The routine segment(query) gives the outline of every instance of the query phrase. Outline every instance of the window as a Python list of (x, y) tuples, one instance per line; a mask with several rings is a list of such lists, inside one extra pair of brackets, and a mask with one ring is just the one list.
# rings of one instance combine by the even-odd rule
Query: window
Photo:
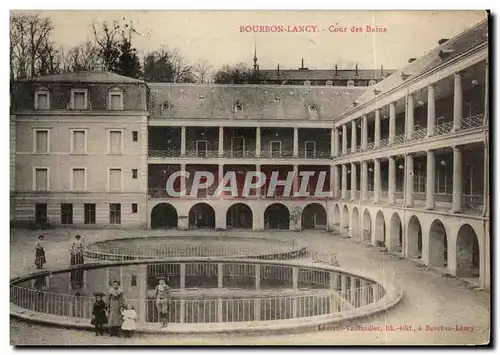
[(243, 105), (238, 99), (235, 103), (234, 107), (234, 111), (237, 112), (242, 111), (243, 109)]
[(109, 92), (109, 109), (112, 110), (123, 110), (123, 97), (122, 92), (119, 91)]
[(133, 131), (132, 134), (132, 138), (134, 142), (138, 142), (138, 131)]
[(110, 224), (121, 224), (121, 205), (118, 203), (111, 203), (110, 206)]
[(370, 80), (368, 85), (371, 86), (375, 85), (377, 82), (376, 81), (372, 79), (373, 80)]
[(326, 81), (326, 86), (333, 86), (333, 81), (329, 80)]
[(122, 132), (120, 131), (110, 131), (109, 134), (109, 153), (112, 154), (122, 154)]
[(49, 151), (49, 139), (50, 133), (49, 135), (49, 130), (45, 129), (41, 130), (37, 128), (34, 132), (34, 153), (48, 153)]
[(133, 179), (137, 179), (138, 173), (138, 169), (132, 169), (132, 177)]
[(132, 287), (136, 287), (137, 285), (137, 275), (131, 275), (131, 285)]
[(86, 154), (86, 131), (84, 130), (73, 130), (72, 133), (72, 145), (71, 149), (73, 154)]
[(310, 86), (311, 85), (311, 81), (309, 80), (305, 80), (304, 83), (305, 86)]
[(34, 168), (34, 190), (37, 191), (48, 191), (49, 189), (49, 180), (48, 176), (49, 176), (48, 168)]
[(354, 80), (348, 80), (347, 83), (347, 87), (354, 87), (355, 83), (354, 85)]
[(83, 110), (87, 109), (87, 90), (72, 90), (71, 104), (71, 108), (77, 110)]
[(196, 156), (199, 157), (205, 157), (207, 156), (208, 144), (206, 140), (197, 140), (196, 143)]
[(137, 203), (133, 203), (132, 206), (132, 213), (137, 213), (138, 211), (138, 205)]
[(122, 182), (121, 169), (110, 169), (109, 172), (109, 190), (112, 191), (121, 191), (122, 187)]
[(65, 225), (69, 225), (73, 224), (73, 204), (64, 203), (62, 204), (61, 205), (61, 224)]
[(270, 144), (270, 153), (271, 157), (280, 157), (281, 155), (281, 141), (271, 141)]
[(35, 222), (38, 224), (42, 224), (47, 223), (47, 204), (45, 203), (39, 203), (35, 204)]
[(84, 223), (87, 224), (96, 224), (96, 204), (88, 203), (89, 204), (84, 204)]
[(74, 168), (72, 172), (72, 190), (75, 191), (85, 191), (86, 189), (86, 178), (85, 169), (83, 168)]
[(49, 101), (49, 92), (46, 90), (37, 90), (35, 93), (35, 109), (38, 110), (46, 110), (50, 108)]

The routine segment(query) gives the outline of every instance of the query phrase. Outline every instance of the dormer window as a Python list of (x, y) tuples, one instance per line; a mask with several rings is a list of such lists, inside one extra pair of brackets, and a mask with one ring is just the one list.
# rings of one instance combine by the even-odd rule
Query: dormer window
[(237, 112), (241, 111), (243, 110), (243, 106), (241, 102), (240, 101), (236, 101), (234, 107), (234, 111)]
[(172, 105), (167, 101), (166, 101), (160, 105), (160, 114), (164, 114), (165, 113), (169, 110), (170, 110), (170, 109)]
[(46, 110), (50, 108), (49, 99), (49, 91), (45, 89), (39, 89), (35, 91), (35, 95), (34, 106), (35, 110)]
[(278, 104), (282, 102), (281, 98), (277, 96), (274, 98), (274, 102)]
[(71, 92), (71, 109), (78, 110), (84, 110), (88, 108), (87, 91), (86, 89), (73, 89)]
[(203, 94), (199, 94), (198, 99), (201, 100), (205, 100), (205, 95)]
[(329, 80), (326, 81), (326, 86), (333, 86), (333, 81)]
[(317, 110), (317, 106), (314, 104), (310, 104), (308, 107), (309, 111), (316, 112)]
[(305, 80), (304, 83), (304, 85), (309, 86), (311, 85), (311, 81), (309, 80)]
[(123, 93), (121, 89), (113, 89), (109, 91), (108, 104), (108, 109), (111, 110), (123, 110)]
[(371, 86), (375, 85), (376, 83), (376, 81), (372, 79), (373, 80), (370, 80), (368, 85)]
[(354, 87), (354, 80), (351, 79), (347, 81), (347, 87)]

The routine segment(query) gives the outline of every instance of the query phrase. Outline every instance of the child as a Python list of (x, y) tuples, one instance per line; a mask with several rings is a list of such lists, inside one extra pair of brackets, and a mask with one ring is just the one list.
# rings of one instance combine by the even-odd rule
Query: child
[(125, 337), (130, 337), (132, 332), (132, 331), (136, 329), (136, 324), (137, 314), (132, 305), (130, 302), (122, 312), (123, 319), (123, 323), (121, 329), (124, 331)]
[(165, 277), (159, 277), (159, 283), (155, 289), (155, 295), (156, 301), (155, 301), (159, 315), (159, 319), (161, 324), (161, 328), (166, 328), (168, 325), (168, 317), (170, 297), (170, 287), (167, 285)]
[(104, 326), (107, 322), (107, 318), (106, 314), (107, 306), (103, 299), (103, 293), (96, 292), (94, 294), (95, 298), (95, 302), (93, 306), (92, 320), (91, 324), (94, 324), (95, 328), (95, 336), (104, 335)]

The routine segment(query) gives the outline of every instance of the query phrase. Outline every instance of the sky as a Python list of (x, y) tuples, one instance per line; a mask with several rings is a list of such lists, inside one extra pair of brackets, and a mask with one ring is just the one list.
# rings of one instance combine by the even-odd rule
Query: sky
[[(134, 36), (133, 43), (140, 55), (164, 46), (177, 51), (189, 62), (208, 61), (215, 69), (227, 64), (233, 65), (242, 61), (251, 67), (255, 45), (260, 69), (275, 69), (278, 62), (281, 69), (297, 69), (304, 57), (305, 66), (314, 69), (332, 69), (336, 63), (340, 69), (352, 69), (357, 62), (360, 69), (380, 68), (381, 64), (386, 69), (397, 69), (403, 67), (411, 57), (419, 57), (436, 46), (439, 39), (453, 37), (486, 18), (486, 13), (482, 11), (408, 11), (238, 11), (117, 11), (62, 11), (43, 10), (36, 13), (50, 18), (55, 26), (53, 39), (65, 48), (77, 45), (91, 38), (91, 23), (116, 20), (123, 24), (131, 21), (141, 35)], [(265, 32), (240, 32), (240, 26), (279, 25), (292, 29), (296, 26), (314, 26), (315, 32), (304, 33), (284, 32), (279, 33)], [(366, 26), (384, 28), (384, 32), (366, 32)], [(361, 28), (362, 32), (350, 32), (353, 26)], [(346, 29), (346, 32), (331, 32), (332, 28)]]

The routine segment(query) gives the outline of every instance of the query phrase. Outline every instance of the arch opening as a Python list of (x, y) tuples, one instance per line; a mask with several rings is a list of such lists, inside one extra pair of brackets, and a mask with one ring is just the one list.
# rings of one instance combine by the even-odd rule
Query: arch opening
[(281, 230), (290, 230), (290, 213), (288, 208), (284, 205), (279, 203), (275, 203), (267, 207), (264, 213), (264, 226), (266, 230), (274, 229)]
[(456, 253), (457, 261), (456, 276), (466, 278), (478, 278), (480, 275), (479, 264), (480, 266), (480, 260), (479, 245), (477, 235), (471, 225), (465, 224), (460, 229), (457, 236), (457, 248)]
[(325, 208), (321, 205), (317, 203), (313, 203), (306, 206), (303, 210), (301, 215), (302, 223), (302, 229), (326, 229), (327, 225), (327, 216)]
[(408, 228), (408, 254), (409, 258), (416, 258), (420, 259), (422, 256), (422, 230), (421, 225), (419, 220), (416, 216), (412, 216), (409, 221)]
[(429, 264), (438, 267), (447, 267), (447, 237), (446, 230), (442, 222), (436, 219), (432, 222), (429, 233)]
[(376, 245), (379, 246), (386, 246), (386, 232), (384, 215), (383, 215), (382, 211), (378, 211), (376, 216), (375, 235)]
[(161, 229), (178, 228), (178, 214), (176, 209), (173, 205), (166, 203), (161, 203), (153, 207), (151, 214), (151, 229)]
[(340, 226), (340, 209), (338, 205), (335, 205), (334, 212), (334, 225), (336, 226)]
[(253, 225), (253, 214), (251, 209), (248, 205), (241, 203), (237, 203), (231, 206), (230, 206), (226, 214), (226, 218), (227, 228), (238, 229), (252, 229)]
[(212, 206), (211, 206), (206, 203), (199, 203), (193, 206), (192, 206), (189, 212), (189, 228), (208, 228), (215, 229), (215, 212)]
[(389, 252), (401, 253), (403, 249), (403, 230), (401, 220), (398, 213), (394, 212), (391, 218), (390, 227), (390, 247)]
[(349, 212), (347, 206), (344, 206), (343, 210), (342, 223), (343, 221), (342, 226), (347, 232), (349, 229)]
[(357, 208), (353, 208), (352, 215), (352, 238), (355, 239), (359, 240), (359, 213)]
[(366, 209), (363, 215), (363, 241), (371, 241), (372, 226), (371, 225), (371, 216), (368, 210), (369, 209)]

